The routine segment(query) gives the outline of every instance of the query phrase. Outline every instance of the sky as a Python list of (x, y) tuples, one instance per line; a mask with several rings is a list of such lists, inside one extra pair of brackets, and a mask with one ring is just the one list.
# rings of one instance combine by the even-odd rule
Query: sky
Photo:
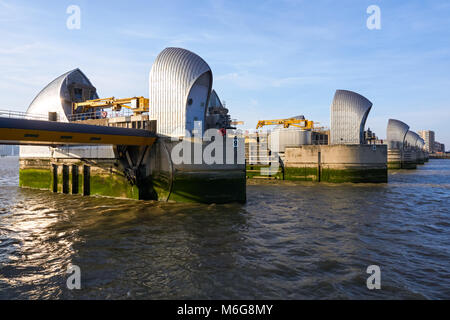
[[(0, 0), (0, 109), (25, 111), (36, 94), (50, 81), (69, 70), (79, 68), (88, 76), (101, 97), (117, 97), (148, 96), (148, 74), (156, 57), (165, 47), (181, 47), (197, 53), (209, 64), (213, 73), (213, 86), (230, 111), (232, 117), (245, 122), (244, 129), (254, 129), (258, 120), (283, 118), (300, 115), (326, 126), (330, 124), (330, 106), (336, 89), (345, 89), (360, 93), (374, 104), (365, 124), (381, 138), (386, 138), (386, 126), (389, 118), (399, 119), (408, 124), (411, 130), (434, 130), (438, 141), (450, 147), (450, 0), (394, 0), (340, 0), (257, 0), (235, 1), (216, 0), (164, 1), (40, 1)], [(381, 29), (368, 29), (366, 21), (372, 15), (366, 12), (371, 4), (380, 7)], [(73, 14), (67, 10), (72, 4), (80, 7), (80, 29), (69, 29), (66, 22)]]

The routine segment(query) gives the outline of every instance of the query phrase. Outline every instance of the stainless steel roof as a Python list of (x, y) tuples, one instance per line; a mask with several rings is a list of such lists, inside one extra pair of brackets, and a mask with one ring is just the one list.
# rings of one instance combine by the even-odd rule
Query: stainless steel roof
[(412, 131), (408, 131), (405, 137), (405, 141), (406, 145), (413, 148), (416, 147), (417, 141), (419, 138), (419, 137), (416, 133)]
[(364, 128), (367, 117), (373, 104), (365, 97), (357, 93), (346, 90), (337, 90), (335, 94), (331, 107), (331, 111), (330, 144), (360, 144), (364, 143)]
[[(205, 79), (207, 88), (207, 94), (203, 108), (203, 123), (212, 87), (212, 73), (208, 64), (200, 57), (194, 53), (185, 49), (170, 47), (163, 50), (157, 57), (151, 69), (149, 77), (149, 108), (150, 119), (157, 119), (157, 132), (160, 134), (174, 136), (185, 136), (188, 108), (187, 103), (188, 97), (192, 87), (200, 78)], [(200, 110), (192, 110), (198, 113)]]
[(388, 148), (391, 149), (402, 149), (404, 145), (406, 135), (409, 129), (409, 126), (405, 123), (399, 120), (393, 119), (389, 119), (387, 127), (387, 136)]
[[(89, 80), (80, 69), (77, 68), (63, 74), (51, 82), (41, 90), (31, 103), (27, 111), (27, 114), (37, 114), (48, 115), (48, 112), (57, 112), (60, 121), (68, 122), (67, 116), (71, 114), (71, 106), (72, 100), (69, 89), (70, 85), (79, 84), (83, 86), (94, 88)], [(98, 98), (97, 93), (93, 98)]]

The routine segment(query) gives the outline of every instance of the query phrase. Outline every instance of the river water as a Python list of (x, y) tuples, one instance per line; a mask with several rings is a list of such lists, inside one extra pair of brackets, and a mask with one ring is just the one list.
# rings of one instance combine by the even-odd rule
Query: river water
[[(388, 184), (344, 184), (273, 182), (249, 182), (246, 204), (210, 205), (146, 202), (66, 195), (18, 188), (18, 158), (0, 158), (0, 299), (301, 299), (450, 299), (450, 160), (433, 160), (413, 171), (390, 171)], [(381, 290), (369, 290), (366, 285), (368, 265), (379, 265), (381, 272)], [(81, 274), (81, 289), (69, 290), (66, 283), (69, 276), (67, 269), (70, 264), (79, 266)]]

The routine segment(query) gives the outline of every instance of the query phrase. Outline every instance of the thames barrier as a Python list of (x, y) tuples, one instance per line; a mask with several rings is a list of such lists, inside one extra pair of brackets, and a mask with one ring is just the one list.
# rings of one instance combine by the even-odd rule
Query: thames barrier
[[(296, 300), (450, 300), (450, 150), (449, 101), (450, 37), (448, 1), (322, 1), (222, 1), (27, 1), (0, 0), (0, 97), (0, 300), (143, 300), (144, 314), (163, 319), (291, 319), (308, 313)], [(336, 315), (341, 306), (351, 306), (346, 314), (356, 313), (349, 303), (333, 303), (331, 308), (312, 307), (312, 315), (328, 311)], [(11, 315), (21, 312), (20, 302), (12, 301)], [(124, 310), (121, 304), (108, 303), (107, 311)], [(86, 313), (84, 308), (66, 308), (71, 311)]]
[(96, 88), (79, 68), (68, 72), (51, 82), (35, 97), (22, 119), (0, 118), (0, 128), (3, 143), (20, 143), (20, 186), (25, 188), (46, 189), (54, 192), (148, 200), (215, 203), (246, 202), (246, 179), (274, 179), (298, 181), (372, 183), (388, 183), (388, 169), (413, 169), (427, 161), (429, 156), (423, 139), (400, 120), (388, 119), (386, 141), (378, 140), (371, 131), (364, 128), (373, 104), (366, 97), (348, 90), (337, 90), (330, 107), (330, 128), (317, 126), (303, 116), (295, 116), (291, 118), (259, 121), (258, 128), (268, 125), (276, 125), (274, 130), (267, 132), (244, 133), (236, 129), (227, 109), (213, 88), (212, 71), (207, 63), (195, 53), (181, 48), (169, 47), (162, 51), (155, 60), (149, 76), (149, 98), (137, 97), (123, 99), (99, 98)]

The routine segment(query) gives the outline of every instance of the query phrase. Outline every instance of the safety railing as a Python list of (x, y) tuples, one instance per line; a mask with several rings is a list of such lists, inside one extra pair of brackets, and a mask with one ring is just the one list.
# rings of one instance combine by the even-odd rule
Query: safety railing
[(67, 116), (68, 120), (71, 121), (81, 121), (85, 120), (98, 119), (107, 118), (108, 116), (107, 112), (103, 111), (97, 111), (93, 112), (83, 113), (78, 113), (70, 115)]
[[(77, 121), (93, 119), (113, 118), (133, 115), (132, 111), (127, 109), (123, 109), (120, 111), (112, 111), (110, 110), (106, 111), (100, 110), (92, 112), (68, 115), (67, 118), (70, 121)], [(10, 110), (0, 110), (0, 117), (9, 118), (47, 121), (51, 120), (56, 121), (61, 121), (60, 115), (57, 113), (53, 113), (52, 116), (56, 116), (56, 118), (51, 119), (50, 114), (36, 114), (18, 111)]]
[(0, 117), (11, 118), (19, 119), (38, 120), (47, 120), (48, 122), (49, 118), (48, 115), (38, 114), (31, 114), (24, 112), (9, 110), (0, 110)]
[(134, 113), (130, 110), (126, 109), (122, 109), (121, 111), (101, 110), (91, 112), (83, 113), (77, 113), (70, 115), (67, 116), (68, 120), (71, 121), (79, 121), (97, 119), (114, 118), (118, 117), (129, 116), (133, 114)]

